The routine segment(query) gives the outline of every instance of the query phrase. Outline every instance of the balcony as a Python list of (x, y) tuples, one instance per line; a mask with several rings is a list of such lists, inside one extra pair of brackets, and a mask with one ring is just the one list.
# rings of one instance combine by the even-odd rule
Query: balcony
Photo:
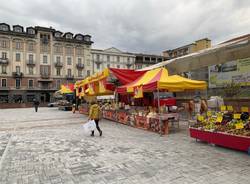
[(22, 78), (23, 77), (23, 73), (21, 72), (13, 72), (12, 74), (14, 78)]
[(62, 66), (63, 68), (63, 63), (61, 62), (55, 62), (55, 67), (61, 68)]
[(35, 62), (32, 60), (28, 60), (27, 63), (28, 66), (35, 66)]
[(84, 64), (80, 63), (78, 63), (77, 62), (76, 67), (80, 69), (84, 69)]
[(8, 65), (9, 61), (8, 58), (0, 58), (0, 65)]
[(102, 61), (98, 60), (93, 61), (97, 64), (101, 64), (101, 62)]
[(44, 79), (49, 79), (50, 77), (51, 76), (47, 73), (41, 73), (41, 78)]
[(67, 75), (65, 76), (67, 80), (73, 80), (74, 79), (74, 75)]

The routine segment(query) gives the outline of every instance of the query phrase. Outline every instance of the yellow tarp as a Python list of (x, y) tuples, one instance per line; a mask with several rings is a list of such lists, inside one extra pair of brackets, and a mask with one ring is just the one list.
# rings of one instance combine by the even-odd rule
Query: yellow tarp
[(152, 70), (145, 73), (142, 77), (131, 83), (127, 85), (126, 84), (127, 92), (130, 92), (128, 93), (134, 92), (134, 88), (139, 86), (143, 86), (144, 91), (153, 91), (157, 89), (164, 90), (166, 90), (174, 92), (188, 90), (202, 90), (207, 88), (207, 85), (205, 81), (201, 81), (188, 79), (177, 75), (168, 76), (168, 72), (167, 69), (163, 68), (159, 68)]

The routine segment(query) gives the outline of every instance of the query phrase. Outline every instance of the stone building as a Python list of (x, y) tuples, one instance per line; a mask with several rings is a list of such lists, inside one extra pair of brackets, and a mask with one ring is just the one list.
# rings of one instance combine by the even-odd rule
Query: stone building
[(91, 54), (91, 47), (92, 43), (90, 35), (74, 34), (69, 32), (63, 33), (50, 27), (51, 28), (37, 26), (33, 27), (27, 27), (25, 31), (21, 25), (13, 25), (11, 30), (9, 25), (5, 23), (1, 23), (0, 26), (0, 102), (31, 102), (35, 98), (39, 99), (42, 102), (48, 102), (53, 101), (53, 93), (59, 89), (61, 84), (68, 83), (72, 83), (76, 80), (81, 79), (86, 76), (91, 74), (92, 69)]
[(91, 50), (93, 67), (93, 73), (99, 72), (106, 68), (113, 68), (130, 69), (134, 69), (135, 57), (135, 55), (127, 52), (123, 52), (116, 48), (112, 47), (107, 49), (102, 50), (98, 49), (93, 49)]
[[(207, 38), (203, 38), (203, 39), (198, 40), (193, 43), (179, 47), (174, 49), (163, 51), (163, 56), (167, 57), (170, 59), (172, 59), (186, 55), (211, 47), (211, 40)], [(208, 81), (208, 67), (203, 67), (198, 70), (190, 71), (185, 73), (185, 75), (186, 77), (198, 80), (201, 80)]]
[(146, 54), (140, 53), (134, 53), (135, 57), (135, 69), (141, 69), (145, 67), (147, 67), (151, 65), (153, 65), (168, 59), (168, 58), (163, 56), (157, 55)]

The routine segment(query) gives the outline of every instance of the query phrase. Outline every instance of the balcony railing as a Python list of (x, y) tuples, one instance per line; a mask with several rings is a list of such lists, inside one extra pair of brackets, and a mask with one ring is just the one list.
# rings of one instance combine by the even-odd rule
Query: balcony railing
[(76, 66), (77, 68), (82, 69), (84, 68), (84, 64), (80, 63), (77, 63)]
[(55, 67), (63, 67), (63, 63), (61, 62), (55, 62)]
[(28, 60), (27, 63), (27, 65), (34, 66), (35, 64), (36, 63), (32, 60)]
[(93, 61), (97, 64), (101, 64), (101, 62), (102, 61), (98, 60)]
[(50, 74), (46, 73), (41, 73), (41, 78), (44, 79), (49, 79), (50, 78)]
[(13, 72), (12, 74), (14, 78), (22, 78), (23, 77), (23, 73), (21, 72)]
[(65, 76), (67, 80), (73, 80), (74, 79), (74, 75), (67, 75)]
[(0, 64), (3, 65), (8, 65), (9, 61), (8, 58), (0, 58)]

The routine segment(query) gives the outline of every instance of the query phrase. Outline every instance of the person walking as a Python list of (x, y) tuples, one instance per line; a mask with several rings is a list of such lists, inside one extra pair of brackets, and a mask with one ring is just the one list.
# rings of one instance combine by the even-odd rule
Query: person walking
[[(102, 136), (102, 131), (99, 126), (99, 122), (101, 115), (101, 110), (98, 104), (94, 101), (93, 102), (92, 100), (91, 105), (89, 112), (89, 118), (90, 120), (94, 120), (96, 125), (96, 127), (99, 132), (100, 136)], [(92, 131), (91, 134), (91, 136), (94, 136), (94, 131)]]
[(37, 99), (34, 99), (33, 102), (35, 108), (35, 112), (39, 111), (38, 110), (38, 107), (40, 103), (39, 102)]

